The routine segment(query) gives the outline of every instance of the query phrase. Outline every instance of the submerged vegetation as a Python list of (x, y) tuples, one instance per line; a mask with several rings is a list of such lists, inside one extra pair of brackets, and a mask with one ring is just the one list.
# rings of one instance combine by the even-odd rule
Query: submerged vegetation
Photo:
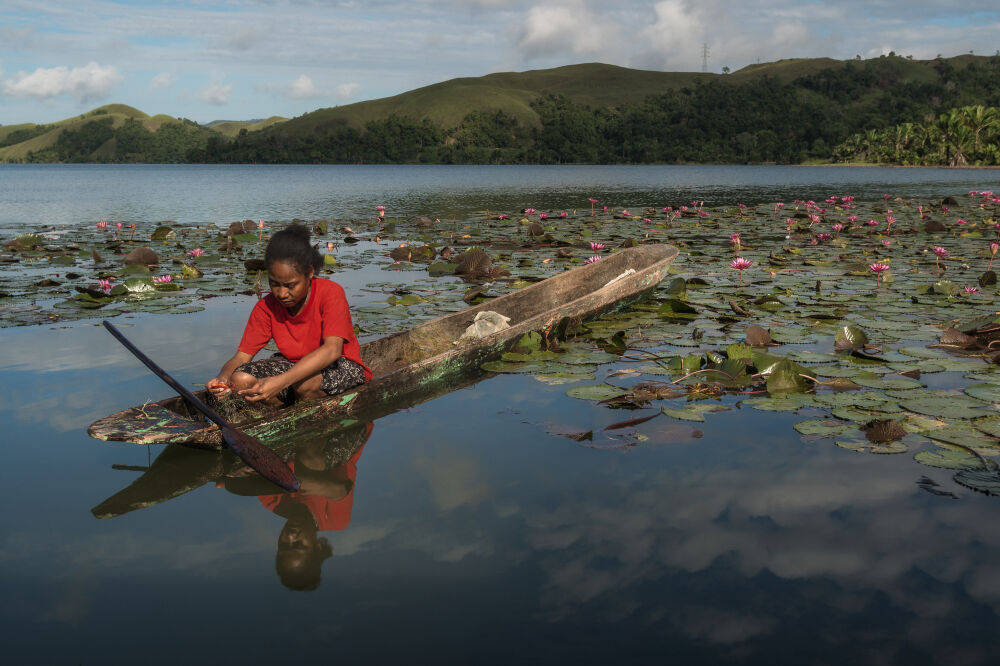
[(869, 60), (803, 59), (753, 65), (730, 74), (646, 72), (593, 63), (533, 72), (495, 74), (474, 79), (457, 79), (388, 98), (315, 111), (294, 119), (203, 127), (186, 120), (147, 115), (119, 104), (116, 118), (91, 117), (101, 109), (53, 126), (0, 127), (0, 160), (38, 162), (359, 163), (606, 164), (673, 163), (797, 163), (838, 161), (931, 165), (997, 165), (1000, 161), (996, 115), (1000, 102), (1000, 57), (963, 56), (917, 61), (892, 54)]
[[(851, 196), (707, 208), (699, 201), (631, 210), (583, 201), (579, 210), (482, 211), (460, 220), (398, 219), (375, 207), (369, 219), (312, 221), (333, 276), (367, 282), (352, 304), (359, 336), (370, 338), (477, 303), (636, 243), (672, 243), (682, 252), (652, 301), (590, 323), (571, 323), (525, 336), (517, 349), (482, 369), (535, 377), (544, 387), (622, 414), (602, 430), (555, 423), (539, 424), (549, 432), (595, 448), (620, 448), (665, 443), (681, 423), (710, 423), (715, 413), (743, 408), (796, 414), (795, 429), (810, 447), (825, 442), (859, 453), (911, 453), (920, 464), (953, 470), (957, 483), (984, 493), (1000, 494), (1000, 341), (996, 275), (991, 266), (1000, 246), (1000, 195), (974, 190), (960, 199), (906, 200), (887, 194), (879, 201), (857, 201)], [(84, 227), (30, 228), (2, 240), (0, 325), (31, 325), (134, 312), (181, 313), (203, 310), (214, 296), (259, 293), (265, 240), (285, 221), (246, 221), (228, 227), (96, 221)]]

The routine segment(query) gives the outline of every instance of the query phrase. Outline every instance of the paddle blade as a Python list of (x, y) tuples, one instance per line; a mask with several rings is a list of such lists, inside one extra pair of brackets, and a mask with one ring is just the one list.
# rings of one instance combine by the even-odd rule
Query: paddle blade
[(227, 426), (222, 428), (223, 439), (231, 450), (253, 469), (273, 483), (289, 491), (297, 491), (300, 487), (300, 482), (285, 462), (276, 454), (253, 436)]

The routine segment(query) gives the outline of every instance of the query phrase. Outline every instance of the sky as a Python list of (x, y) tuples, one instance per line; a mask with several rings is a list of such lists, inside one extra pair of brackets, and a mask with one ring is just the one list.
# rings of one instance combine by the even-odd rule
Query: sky
[(125, 103), (152, 115), (160, 113), (202, 122), (298, 116), (316, 109), (389, 96), (456, 77), (476, 77), (499, 71), (522, 71), (588, 62), (600, 62), (647, 70), (703, 71), (706, 48), (708, 72), (735, 71), (749, 64), (799, 57), (868, 58), (890, 53), (924, 59), (968, 53), (991, 56), (1000, 50), (1000, 4), (995, 0), (822, 0), (615, 0), (231, 0), (0, 0), (0, 124), (54, 122), (107, 103)]

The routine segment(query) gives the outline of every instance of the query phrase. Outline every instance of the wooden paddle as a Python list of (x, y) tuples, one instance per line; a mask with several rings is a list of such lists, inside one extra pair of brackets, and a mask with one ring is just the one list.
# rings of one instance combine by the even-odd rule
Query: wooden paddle
[(174, 379), (136, 347), (108, 321), (104, 319), (103, 324), (108, 331), (155, 374), (176, 391), (200, 412), (220, 427), (224, 441), (237, 456), (265, 478), (279, 486), (288, 490), (295, 491), (300, 488), (300, 482), (285, 462), (258, 439), (241, 431), (224, 419), (186, 388)]

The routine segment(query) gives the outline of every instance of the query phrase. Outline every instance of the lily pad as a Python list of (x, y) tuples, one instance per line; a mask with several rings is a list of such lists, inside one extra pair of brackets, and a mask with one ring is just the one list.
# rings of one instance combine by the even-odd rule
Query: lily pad
[(920, 397), (912, 399), (903, 399), (899, 403), (903, 408), (916, 413), (946, 419), (970, 419), (989, 415), (988, 411), (984, 409), (980, 401), (962, 396), (942, 396), (938, 397)]
[(665, 415), (682, 420), (704, 422), (706, 413), (718, 411), (726, 411), (730, 408), (717, 404), (695, 403), (691, 403), (683, 407), (677, 408), (663, 407), (662, 411)]
[(570, 397), (587, 400), (600, 401), (616, 398), (627, 394), (627, 390), (606, 384), (598, 384), (596, 385), (591, 385), (575, 387), (568, 390), (566, 394)]
[(897, 440), (889, 442), (872, 442), (864, 438), (857, 438), (846, 440), (837, 440), (835, 443), (838, 447), (857, 452), (866, 452), (874, 454), (896, 454), (908, 452), (909, 448), (907, 444), (901, 440)]
[(809, 404), (808, 397), (800, 394), (786, 394), (770, 397), (757, 397), (744, 399), (741, 404), (758, 410), (767, 411), (795, 411)]
[(921, 388), (924, 386), (921, 382), (903, 377), (885, 377), (868, 372), (852, 376), (852, 381), (862, 386), (870, 388), (903, 390)]
[(851, 423), (833, 419), (808, 419), (794, 424), (793, 427), (799, 433), (805, 435), (815, 435), (825, 437), (833, 437), (857, 429), (857, 426)]
[(982, 455), (997, 455), (1000, 451), (1000, 442), (986, 435), (971, 424), (962, 422), (924, 431), (924, 435), (936, 441), (940, 441), (963, 446), (970, 448)]
[(953, 478), (956, 482), (963, 486), (982, 493), (993, 496), (1000, 496), (1000, 472), (996, 468), (984, 469), (963, 469), (956, 473)]
[(932, 467), (957, 470), (982, 468), (982, 462), (978, 456), (957, 446), (943, 445), (931, 451), (921, 451), (914, 455), (914, 460), (922, 464)]
[(978, 383), (965, 387), (964, 392), (968, 395), (981, 400), (991, 403), (996, 403), (1000, 402), (1000, 384), (984, 383)]

